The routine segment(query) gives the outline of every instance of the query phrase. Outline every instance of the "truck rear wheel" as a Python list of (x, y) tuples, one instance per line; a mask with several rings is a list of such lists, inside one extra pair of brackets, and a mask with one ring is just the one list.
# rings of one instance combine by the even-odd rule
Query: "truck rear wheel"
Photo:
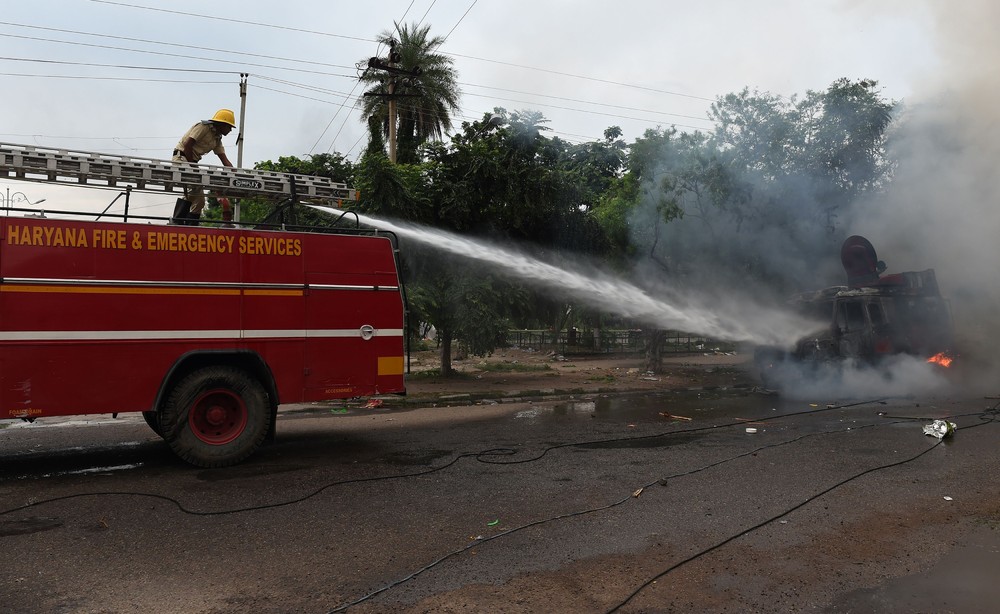
[(227, 366), (212, 366), (197, 370), (183, 378), (171, 391), (161, 411), (159, 422), (164, 438), (178, 456), (189, 463), (203, 467), (221, 467), (238, 463), (252, 454), (263, 442), (270, 428), (271, 416), (266, 392), (260, 382), (241, 369)]

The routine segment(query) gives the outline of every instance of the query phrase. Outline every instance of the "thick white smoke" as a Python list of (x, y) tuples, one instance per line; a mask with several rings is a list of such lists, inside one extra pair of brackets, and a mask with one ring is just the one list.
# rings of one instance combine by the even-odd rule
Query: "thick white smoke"
[(1000, 332), (1000, 266), (1000, 106), (1000, 74), (994, 62), (1000, 55), (1000, 38), (995, 30), (1000, 22), (1000, 4), (988, 0), (941, 3), (928, 1), (924, 4), (934, 14), (936, 45), (942, 62), (924, 79), (924, 87), (907, 98), (904, 111), (892, 132), (891, 153), (900, 162), (890, 188), (884, 196), (857, 203), (850, 217), (853, 231), (868, 236), (892, 270), (934, 268), (943, 294), (950, 299), (961, 356), (955, 367), (989, 387), (999, 365), (994, 342)]

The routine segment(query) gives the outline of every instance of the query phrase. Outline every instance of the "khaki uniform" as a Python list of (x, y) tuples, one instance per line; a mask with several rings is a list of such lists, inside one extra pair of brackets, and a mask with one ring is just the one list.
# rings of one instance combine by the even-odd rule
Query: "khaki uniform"
[[(173, 152), (172, 161), (196, 163), (200, 161), (203, 156), (209, 152), (213, 152), (221, 157), (225, 155), (225, 149), (222, 143), (222, 136), (215, 129), (214, 123), (210, 120), (205, 120), (193, 125), (181, 138)], [(200, 214), (206, 204), (204, 190), (197, 188), (185, 188), (185, 197), (191, 204), (190, 210), (192, 214)], [(194, 144), (192, 148), (195, 158), (194, 160), (185, 160), (184, 155), (184, 145), (189, 138), (194, 139)]]

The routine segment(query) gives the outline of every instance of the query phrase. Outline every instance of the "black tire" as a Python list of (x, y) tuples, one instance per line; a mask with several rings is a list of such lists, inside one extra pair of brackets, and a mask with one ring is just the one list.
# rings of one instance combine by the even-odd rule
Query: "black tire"
[(211, 366), (192, 372), (177, 383), (169, 394), (159, 417), (159, 423), (165, 440), (179, 457), (194, 465), (208, 468), (229, 466), (244, 460), (259, 448), (270, 430), (271, 413), (266, 392), (260, 382), (242, 369), (228, 366)]
[(143, 411), (142, 415), (147, 424), (158, 436), (163, 437), (163, 432), (160, 426), (158, 413), (155, 411)]

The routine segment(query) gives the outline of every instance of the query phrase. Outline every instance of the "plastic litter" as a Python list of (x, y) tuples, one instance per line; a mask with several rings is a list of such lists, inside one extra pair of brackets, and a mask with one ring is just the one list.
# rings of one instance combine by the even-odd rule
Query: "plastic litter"
[(343, 408), (334, 408), (330, 410), (330, 413), (337, 414), (344, 414), (348, 413), (349, 409), (345, 407)]
[(383, 401), (380, 399), (370, 399), (362, 408), (375, 408), (383, 406)]
[(932, 436), (941, 439), (951, 436), (957, 428), (956, 424), (952, 422), (943, 420), (934, 420), (932, 423), (923, 427), (923, 431), (925, 435)]
[(495, 519), (487, 523), (487, 526), (495, 526), (499, 524), (499, 519)]
[(757, 428), (753, 427), (748, 427), (745, 429), (747, 433), (752, 434), (757, 433)]
[(684, 416), (677, 415), (671, 414), (667, 412), (659, 412), (660, 416), (670, 419), (687, 421), (691, 421), (692, 418)]
[(942, 498), (946, 501), (951, 501), (954, 499), (950, 496), (945, 496)]

